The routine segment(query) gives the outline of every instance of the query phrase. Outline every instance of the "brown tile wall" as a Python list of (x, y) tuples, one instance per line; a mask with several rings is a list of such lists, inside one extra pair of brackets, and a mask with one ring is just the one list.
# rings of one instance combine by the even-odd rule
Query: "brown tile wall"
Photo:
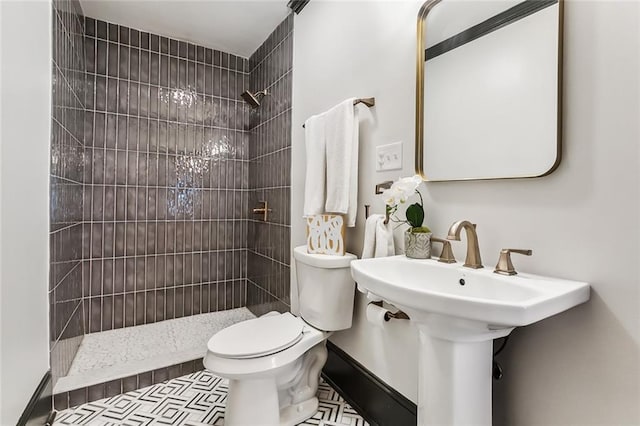
[(85, 325), (89, 333), (243, 306), (246, 302), (247, 225), (249, 190), (249, 109), (239, 97), (249, 81), (248, 59), (184, 42), (93, 19), (87, 17), (84, 42), (86, 55), (87, 85), (85, 104), (87, 111), (84, 128), (90, 167), (85, 168), (82, 250), (84, 261), (82, 265)]
[(257, 206), (259, 201), (266, 200), (272, 210), (267, 222), (262, 221), (256, 216), (249, 217), (248, 223), (247, 306), (257, 315), (273, 310), (288, 311), (290, 306), (290, 216), (291, 120), (293, 32), (293, 14), (290, 14), (273, 32), (249, 59), (250, 75), (250, 89), (255, 92), (266, 88), (271, 95), (263, 98), (260, 107), (251, 110), (249, 122), (250, 126), (249, 139), (249, 207)]
[(82, 11), (77, 1), (55, 0), (52, 4), (52, 108), (50, 186), (50, 275), (48, 292), (50, 307), (50, 354), (53, 383), (61, 376), (66, 374), (84, 334), (82, 317), (82, 244), (83, 196), (83, 177), (86, 151), (83, 135), (85, 86), (83, 38), (83, 20)]

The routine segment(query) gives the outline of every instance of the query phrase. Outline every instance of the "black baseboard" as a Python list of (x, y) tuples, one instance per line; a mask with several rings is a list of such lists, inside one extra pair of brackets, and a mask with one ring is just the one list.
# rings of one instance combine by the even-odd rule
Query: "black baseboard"
[(415, 426), (417, 421), (417, 408), (415, 404), (385, 383), (365, 368), (358, 362), (331, 342), (327, 340), (328, 358), (323, 370), (323, 377), (363, 418), (373, 426)]
[(17, 426), (45, 425), (52, 410), (52, 389), (51, 372), (47, 371), (35, 391), (18, 421)]

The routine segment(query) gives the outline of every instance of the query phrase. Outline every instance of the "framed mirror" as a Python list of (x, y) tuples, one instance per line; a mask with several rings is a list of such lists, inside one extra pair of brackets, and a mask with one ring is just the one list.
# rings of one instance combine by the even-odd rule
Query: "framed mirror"
[(416, 171), (427, 181), (474, 180), (541, 177), (549, 174), (558, 167), (561, 157), (561, 116), (563, 0), (429, 0), (420, 8), (417, 29), (416, 134)]

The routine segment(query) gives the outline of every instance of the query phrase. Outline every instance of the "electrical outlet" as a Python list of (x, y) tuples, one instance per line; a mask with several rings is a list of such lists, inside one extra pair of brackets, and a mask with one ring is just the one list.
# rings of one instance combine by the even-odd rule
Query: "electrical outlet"
[(391, 144), (383, 145), (376, 147), (376, 171), (398, 170), (402, 168), (402, 142), (397, 142)]

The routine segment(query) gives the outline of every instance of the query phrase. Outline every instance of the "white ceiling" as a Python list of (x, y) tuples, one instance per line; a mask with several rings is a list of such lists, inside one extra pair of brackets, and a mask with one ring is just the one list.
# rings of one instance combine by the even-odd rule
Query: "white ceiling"
[(145, 0), (80, 0), (83, 11), (86, 16), (169, 37), (205, 46), (244, 57), (249, 57), (261, 44), (290, 11), (286, 6), (287, 0), (172, 0), (157, 1)]

